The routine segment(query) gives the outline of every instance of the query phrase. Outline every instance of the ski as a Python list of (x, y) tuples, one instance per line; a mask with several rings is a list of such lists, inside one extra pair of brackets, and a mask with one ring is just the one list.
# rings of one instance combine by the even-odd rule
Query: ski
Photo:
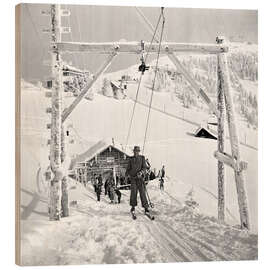
[(145, 213), (145, 214), (150, 220), (154, 220), (155, 218), (152, 214), (148, 213)]
[(131, 214), (133, 220), (136, 220), (137, 218), (136, 214), (134, 214), (136, 213), (132, 211)]

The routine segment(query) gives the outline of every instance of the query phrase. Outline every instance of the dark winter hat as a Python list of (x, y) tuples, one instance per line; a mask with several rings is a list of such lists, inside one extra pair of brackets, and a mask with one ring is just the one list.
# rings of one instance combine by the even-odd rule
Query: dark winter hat
[(136, 152), (140, 152), (140, 147), (138, 146), (134, 146), (134, 147), (133, 151)]

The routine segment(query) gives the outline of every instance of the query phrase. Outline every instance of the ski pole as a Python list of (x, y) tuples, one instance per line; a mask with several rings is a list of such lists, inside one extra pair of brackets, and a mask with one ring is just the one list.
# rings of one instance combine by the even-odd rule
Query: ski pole
[(149, 202), (150, 207), (153, 208), (154, 208), (154, 204), (151, 202), (150, 197), (151, 196), (149, 196), (146, 186), (144, 181), (143, 187), (144, 185), (145, 192)]

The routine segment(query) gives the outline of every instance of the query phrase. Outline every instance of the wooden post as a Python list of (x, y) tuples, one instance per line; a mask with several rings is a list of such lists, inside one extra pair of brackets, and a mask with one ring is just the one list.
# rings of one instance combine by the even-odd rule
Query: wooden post
[[(225, 112), (223, 84), (221, 67), (220, 66), (220, 53), (217, 57), (217, 106), (218, 114), (217, 119), (218, 141), (217, 139), (218, 144), (217, 147), (219, 152), (223, 153), (224, 151), (224, 147), (225, 133), (224, 128)], [(224, 163), (219, 160), (218, 161), (218, 219), (223, 222), (225, 219), (225, 195), (224, 168)]]
[(61, 118), (62, 110), (62, 100), (61, 83), (62, 85), (61, 76), (61, 62), (60, 55), (57, 48), (56, 44), (60, 39), (60, 6), (53, 4), (51, 7), (51, 21), (52, 33), (51, 31), (52, 39), (52, 74), (54, 78), (52, 92), (52, 105), (51, 128), (51, 139), (50, 160), (51, 168), (54, 176), (50, 183), (49, 200), (49, 216), (50, 220), (59, 220), (61, 215), (61, 181), (63, 177), (61, 167), (61, 130), (62, 116)]
[[(240, 216), (241, 228), (246, 229), (250, 229), (250, 225), (248, 204), (247, 195), (243, 170), (241, 169), (240, 162), (240, 155), (239, 142), (237, 128), (235, 120), (235, 115), (232, 96), (231, 94), (231, 90), (229, 74), (227, 59), (226, 53), (220, 53), (219, 58), (219, 64), (220, 70), (219, 74), (221, 82), (221, 87), (223, 88), (225, 100), (227, 118), (228, 120), (229, 135), (230, 139), (232, 157), (235, 162), (236, 166), (235, 170), (235, 176), (236, 188), (238, 197), (238, 201)], [(220, 40), (218, 37), (216, 41)]]
[[(69, 216), (69, 210), (68, 191), (68, 178), (66, 169), (67, 169), (64, 163), (66, 159), (67, 154), (66, 133), (65, 124), (64, 126), (62, 119), (62, 115), (61, 118), (61, 161), (63, 172), (63, 177), (61, 180), (61, 190), (62, 194), (61, 199), (61, 209), (62, 217), (66, 217)], [(60, 70), (60, 76), (62, 79), (63, 73), (63, 66), (61, 61)], [(63, 92), (63, 83), (61, 79), (61, 83), (60, 90), (62, 94)], [(59, 26), (61, 30), (61, 15), (59, 15)], [(60, 32), (58, 41), (61, 42), (61, 34)], [(62, 15), (63, 14), (63, 10), (58, 9), (60, 10)], [(65, 106), (62, 106), (62, 110), (63, 108)]]
[[(68, 178), (66, 174), (67, 173), (64, 169), (63, 173), (64, 173), (61, 184), (61, 190), (62, 194), (61, 199), (61, 203), (62, 217), (66, 217), (69, 216), (69, 212), (68, 189)], [(63, 164), (66, 158), (67, 152), (66, 145), (66, 136), (64, 124), (62, 122), (61, 129), (61, 163)]]

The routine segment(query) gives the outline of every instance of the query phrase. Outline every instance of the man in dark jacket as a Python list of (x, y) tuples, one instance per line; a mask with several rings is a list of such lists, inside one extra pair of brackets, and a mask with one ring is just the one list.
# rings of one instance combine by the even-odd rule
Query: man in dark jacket
[(105, 192), (105, 196), (108, 195), (108, 188), (109, 178), (107, 178), (104, 185)]
[(149, 212), (148, 208), (149, 208), (145, 190), (144, 176), (147, 166), (145, 161), (145, 157), (143, 155), (139, 155), (140, 151), (140, 147), (138, 146), (134, 146), (133, 153), (134, 151), (134, 156), (129, 159), (128, 168), (127, 166), (126, 175), (130, 176), (131, 188), (130, 198), (131, 212), (135, 213), (135, 208), (137, 205), (137, 196), (138, 190), (139, 190), (142, 207), (146, 208), (145, 209), (146, 214), (147, 213)]
[(100, 201), (100, 197), (102, 190), (103, 180), (102, 182), (102, 177), (103, 176), (99, 175), (96, 187), (97, 201)]

